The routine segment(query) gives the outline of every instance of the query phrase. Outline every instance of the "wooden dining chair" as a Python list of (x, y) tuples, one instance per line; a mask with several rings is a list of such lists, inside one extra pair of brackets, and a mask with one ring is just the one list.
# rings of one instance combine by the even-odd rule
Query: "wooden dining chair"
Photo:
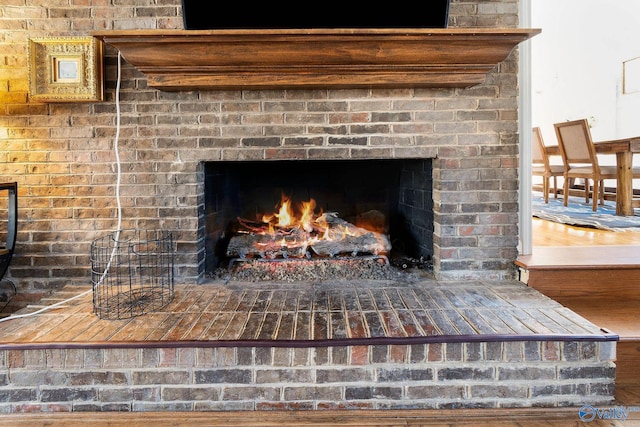
[(545, 204), (549, 202), (549, 189), (550, 179), (553, 178), (553, 188), (554, 198), (558, 197), (557, 176), (564, 176), (564, 165), (551, 165), (546, 151), (546, 147), (539, 127), (534, 127), (532, 130), (533, 135), (532, 142), (532, 175), (542, 177), (543, 181), (543, 191)]
[(570, 121), (554, 124), (560, 151), (564, 164), (564, 206), (568, 205), (569, 189), (569, 181), (578, 178), (585, 180), (585, 202), (589, 203), (590, 193), (590, 182), (593, 183), (591, 195), (593, 212), (597, 210), (598, 200), (604, 205), (604, 179), (616, 179), (616, 166), (600, 166), (598, 160), (591, 136), (587, 120), (581, 118), (580, 120)]

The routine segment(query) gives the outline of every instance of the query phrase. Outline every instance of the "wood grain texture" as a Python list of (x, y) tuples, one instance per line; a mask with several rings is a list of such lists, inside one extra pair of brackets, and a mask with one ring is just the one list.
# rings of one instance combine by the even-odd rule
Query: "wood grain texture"
[(126, 60), (148, 76), (148, 86), (163, 90), (306, 88), (386, 87), (467, 87), (484, 82), (486, 75), (508, 57), (517, 44), (538, 34), (541, 30), (508, 28), (502, 29), (457, 29), (320, 29), (298, 30), (162, 30), (96, 31), (92, 35), (117, 48)]
[(105, 413), (63, 413), (0, 415), (0, 423), (5, 427), (83, 427), (89, 425), (97, 427), (129, 425), (140, 427), (172, 426), (191, 427), (210, 427), (233, 426), (255, 427), (284, 426), (345, 426), (414, 427), (424, 426), (455, 427), (574, 427), (586, 425), (597, 427), (602, 426), (616, 427), (634, 425), (640, 418), (639, 413), (631, 413), (627, 421), (603, 420), (594, 420), (586, 424), (580, 421), (577, 408), (554, 409), (544, 408), (529, 408), (525, 409), (405, 410), (346, 410), (298, 411), (236, 411), (196, 413), (188, 412), (156, 413), (152, 412), (134, 413), (117, 412)]
[[(532, 230), (533, 244), (534, 248), (554, 246), (557, 247), (581, 247), (604, 246), (636, 246), (640, 247), (640, 232), (614, 232), (606, 230), (592, 228), (572, 226), (536, 218), (533, 218), (532, 225)], [(562, 258), (569, 258), (569, 252)]]
[(640, 232), (618, 232), (570, 226), (539, 219), (533, 219), (533, 232), (534, 250), (532, 255), (520, 258), (516, 263), (529, 271), (528, 284), (594, 323), (619, 335), (620, 339), (617, 345), (616, 376), (617, 389), (616, 394), (617, 399), (636, 405), (640, 402), (640, 320), (638, 313), (640, 309)]

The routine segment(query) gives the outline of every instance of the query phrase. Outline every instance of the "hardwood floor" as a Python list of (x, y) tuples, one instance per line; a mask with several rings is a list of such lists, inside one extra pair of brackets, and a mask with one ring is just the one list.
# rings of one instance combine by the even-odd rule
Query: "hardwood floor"
[(573, 247), (578, 246), (640, 246), (640, 232), (613, 232), (605, 230), (595, 229), (583, 227), (576, 227), (539, 219), (533, 218), (532, 230), (533, 242), (534, 247), (542, 247), (557, 246), (564, 247), (569, 246)]
[(132, 413), (117, 412), (93, 413), (63, 413), (0, 415), (0, 423), (5, 427), (81, 427), (89, 425), (93, 427), (110, 427), (126, 425), (141, 427), (169, 426), (188, 427), (203, 427), (240, 426), (249, 427), (290, 426), (301, 427), (305, 426), (386, 427), (419, 427), (423, 426), (440, 427), (542, 427), (614, 426), (618, 427), (637, 426), (640, 421), (639, 412), (631, 412), (625, 421), (595, 419), (587, 423), (581, 422), (576, 408), (555, 409), (533, 408), (520, 409), (412, 410), (385, 410), (269, 411), (195, 412), (154, 412)]

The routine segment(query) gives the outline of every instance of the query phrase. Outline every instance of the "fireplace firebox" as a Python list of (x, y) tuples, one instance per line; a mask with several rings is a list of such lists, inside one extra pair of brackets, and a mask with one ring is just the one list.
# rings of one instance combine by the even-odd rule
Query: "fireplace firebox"
[[(433, 255), (432, 159), (381, 159), (377, 160), (323, 160), (225, 161), (205, 162), (205, 270), (210, 275), (232, 264), (236, 254), (230, 254), (230, 244), (238, 234), (249, 229), (268, 226), (263, 218), (276, 216), (286, 200), (292, 211), (298, 211), (297, 206), (305, 202), (313, 201), (312, 211), (317, 217), (331, 215), (335, 220), (387, 237), (390, 248), (371, 255), (383, 255), (389, 265), (407, 265), (408, 260), (430, 260)], [(304, 259), (310, 258), (313, 251), (309, 250)]]

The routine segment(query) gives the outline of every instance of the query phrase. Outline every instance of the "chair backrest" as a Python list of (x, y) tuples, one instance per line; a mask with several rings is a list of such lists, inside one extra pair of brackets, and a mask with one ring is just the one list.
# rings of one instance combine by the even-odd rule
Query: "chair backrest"
[(535, 165), (541, 165), (545, 167), (545, 169), (549, 169), (549, 162), (541, 132), (540, 127), (534, 127), (532, 130), (532, 163)]
[(576, 165), (588, 165), (593, 166), (595, 170), (599, 169), (596, 153), (591, 136), (587, 120), (585, 119), (578, 120), (559, 123), (554, 124), (560, 151), (565, 165), (570, 168)]

